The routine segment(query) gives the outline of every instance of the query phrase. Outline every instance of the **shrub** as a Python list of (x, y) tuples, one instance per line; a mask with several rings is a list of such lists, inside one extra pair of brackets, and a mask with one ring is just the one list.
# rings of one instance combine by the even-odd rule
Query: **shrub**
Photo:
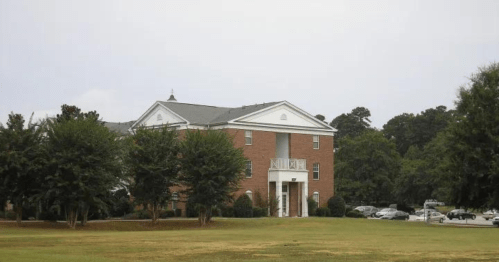
[(199, 210), (198, 206), (189, 199), (187, 202), (186, 207), (186, 216), (189, 217), (199, 217)]
[(234, 208), (231, 206), (224, 206), (221, 208), (222, 216), (225, 217), (234, 217)]
[(277, 213), (279, 209), (278, 202), (278, 197), (271, 193), (269, 197), (268, 205), (270, 214), (270, 216), (277, 216)]
[(312, 197), (308, 197), (307, 200), (308, 206), (308, 210), (309, 216), (314, 216), (316, 215), (317, 203)]
[(251, 200), (248, 195), (244, 194), (243, 194), (236, 200), (234, 204), (234, 208), (235, 216), (238, 217), (253, 217), (252, 201)]
[(5, 218), (9, 220), (16, 220), (17, 216), (15, 212), (11, 210), (7, 211), (5, 211)]
[(175, 216), (175, 212), (172, 210), (165, 210), (167, 211), (162, 211), (160, 215), (160, 218), (168, 218), (173, 217)]
[(345, 206), (345, 202), (341, 196), (332, 196), (328, 201), (328, 206), (331, 211), (331, 216), (336, 217), (343, 217), (345, 214), (346, 209)]
[(179, 208), (175, 209), (174, 213), (175, 217), (181, 217), (182, 215), (182, 209), (177, 209)]
[(143, 209), (141, 210), (139, 210), (135, 212), (137, 216), (138, 219), (151, 219), (151, 215), (150, 214), (147, 210)]
[(269, 206), (269, 201), (263, 197), (259, 190), (256, 190), (254, 194), (254, 206), (262, 208), (266, 208), (266, 210)]
[(266, 217), (268, 214), (268, 209), (266, 208), (257, 207), (253, 207), (253, 217)]
[(348, 210), (350, 211), (346, 212), (346, 217), (359, 218), (366, 218), (363, 214), (363, 213), (357, 210)]
[(320, 207), (315, 210), (315, 215), (319, 217), (327, 217), (331, 216), (331, 212), (329, 208), (327, 207)]

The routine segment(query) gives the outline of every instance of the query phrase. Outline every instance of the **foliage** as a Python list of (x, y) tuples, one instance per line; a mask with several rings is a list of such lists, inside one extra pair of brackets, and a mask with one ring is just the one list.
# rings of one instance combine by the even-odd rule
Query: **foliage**
[(244, 217), (246, 218), (253, 217), (253, 212), (252, 201), (247, 194), (242, 194), (242, 195), (238, 197), (234, 204), (234, 211), (235, 217)]
[(331, 212), (331, 216), (336, 217), (343, 217), (345, 214), (346, 207), (344, 199), (340, 196), (337, 196), (335, 195), (328, 200), (328, 207)]
[(234, 207), (230, 206), (223, 205), (225, 206), (221, 207), (222, 216), (225, 217), (233, 217), (235, 216)]
[(269, 202), (267, 199), (263, 197), (260, 191), (261, 190), (256, 190), (254, 194), (254, 198), (253, 202), (254, 206), (267, 209), (269, 206)]
[(232, 139), (226, 132), (217, 130), (198, 131), (187, 131), (181, 147), (182, 181), (187, 188), (186, 193), (193, 202), (200, 205), (200, 209), (199, 224), (204, 225), (210, 220), (206, 213), (212, 207), (232, 200), (232, 193), (238, 190), (239, 181), (243, 179), (246, 161), (242, 148), (234, 148)]
[(319, 114), (314, 117), (322, 121), (325, 121), (325, 116), (324, 116), (320, 114)]
[(346, 212), (345, 216), (347, 217), (356, 218), (366, 218), (363, 214), (363, 213), (357, 210), (351, 210), (347, 212)]
[(387, 122), (383, 127), (383, 132), (386, 138), (395, 140), (397, 150), (401, 156), (404, 156), (411, 146), (414, 146), (423, 151), (424, 146), (436, 137), (438, 133), (444, 130), (451, 123), (455, 121), (454, 113), (453, 109), (448, 111), (445, 106), (437, 106), (439, 107), (427, 109), (419, 114), (415, 115), (405, 113), (394, 117)]
[(123, 216), (129, 213), (133, 212), (134, 208), (133, 204), (131, 202), (130, 198), (126, 189), (120, 189), (111, 193), (111, 194), (109, 199), (111, 203), (109, 210), (110, 215), (113, 217), (118, 217)]
[(343, 114), (333, 119), (330, 125), (338, 130), (335, 134), (334, 144), (334, 148), (339, 148), (340, 144), (339, 143), (343, 138), (348, 136), (352, 137), (356, 137), (362, 134), (366, 130), (370, 129), (370, 124), (371, 122), (369, 118), (371, 115), (370, 111), (364, 107), (356, 107), (350, 112), (352, 113)]
[(171, 210), (165, 210), (161, 212), (160, 217), (161, 218), (168, 218), (175, 217), (175, 211)]
[(24, 119), (22, 115), (12, 113), (8, 116), (7, 129), (0, 125), (0, 191), (2, 196), (0, 198), (2, 207), (5, 202), (2, 200), (10, 199), (14, 206), (17, 216), (17, 221), (20, 225), (22, 218), (23, 205), (27, 204), (40, 189), (41, 180), (38, 175), (42, 171), (44, 162), (42, 150), (43, 132), (42, 123), (38, 124), (33, 124), (31, 118), (26, 129), (24, 126)]
[(101, 209), (107, 210), (106, 200), (110, 190), (119, 185), (122, 175), (119, 159), (119, 148), (115, 135), (98, 122), (96, 114), (81, 114), (74, 118), (58, 117), (57, 121), (50, 121), (46, 134), (46, 151), (49, 159), (46, 168), (43, 186), (43, 190), (38, 199), (44, 199), (56, 206), (63, 206), (68, 215), (68, 225), (74, 229), (80, 210), (84, 215), (84, 222), (91, 206)]
[(400, 170), (400, 157), (395, 148), (395, 144), (384, 137), (381, 132), (373, 130), (365, 132), (361, 135), (354, 138), (346, 137), (341, 142), (341, 147), (335, 155), (335, 190), (336, 194), (343, 197), (350, 203), (358, 203), (362, 202), (371, 203), (378, 203), (393, 199), (392, 193), (394, 181)]
[(274, 193), (270, 193), (268, 204), (269, 206), (269, 216), (274, 217), (275, 215), (276, 217), (279, 209), (279, 199)]
[(317, 203), (312, 197), (308, 197), (307, 199), (308, 209), (308, 215), (310, 216), (314, 216), (316, 212), (317, 207)]
[(330, 208), (326, 207), (320, 207), (315, 210), (315, 216), (320, 217), (329, 217), (331, 216), (331, 212)]
[(499, 63), (494, 63), (481, 69), (470, 77), (470, 83), (466, 86), (461, 87), (456, 105), (459, 120), (452, 124), (449, 130), (450, 139), (449, 150), (450, 163), (449, 168), (452, 173), (451, 181), (455, 182), (452, 189), (452, 201), (458, 206), (480, 209), (485, 208), (499, 208), (499, 80)]
[(177, 132), (167, 126), (160, 129), (147, 129), (143, 127), (138, 128), (133, 136), (129, 137), (129, 148), (126, 157), (126, 162), (130, 176), (132, 177), (131, 192), (137, 204), (143, 204), (151, 213), (153, 223), (156, 223), (163, 205), (164, 207), (173, 195), (170, 191), (170, 187), (177, 184), (178, 180), (178, 173), (180, 169), (180, 163), (178, 157), (180, 150), (180, 145)]
[(268, 209), (266, 208), (257, 207), (253, 207), (253, 217), (266, 217), (268, 214)]

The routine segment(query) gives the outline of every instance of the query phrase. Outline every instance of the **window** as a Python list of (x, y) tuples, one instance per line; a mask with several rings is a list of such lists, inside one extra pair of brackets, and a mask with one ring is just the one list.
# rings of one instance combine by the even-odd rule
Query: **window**
[(313, 179), (315, 180), (319, 180), (319, 163), (314, 163), (313, 166)]
[(286, 114), (282, 114), (280, 118), (282, 120), (287, 120), (287, 115)]
[(246, 161), (246, 178), (251, 178), (252, 176), (252, 161)]
[(246, 196), (247, 194), (249, 198), (253, 201), (252, 196), (252, 191), (250, 190), (248, 190), (245, 192)]
[(245, 141), (246, 145), (252, 145), (252, 131), (245, 131)]
[(313, 195), (313, 200), (317, 203), (317, 207), (321, 206), (319, 204), (319, 192), (314, 192)]
[(319, 149), (319, 135), (313, 135), (313, 149)]
[(159, 114), (157, 116), (157, 121), (161, 121), (162, 120), (162, 116), (163, 115)]

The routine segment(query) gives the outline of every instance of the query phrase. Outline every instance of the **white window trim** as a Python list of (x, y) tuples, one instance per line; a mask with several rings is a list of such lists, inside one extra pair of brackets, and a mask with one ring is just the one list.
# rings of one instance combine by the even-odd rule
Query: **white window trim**
[(252, 191), (250, 190), (248, 190), (245, 192), (246, 196), (247, 194), (249, 198), (253, 201)]
[[(246, 162), (245, 177), (246, 178), (252, 178), (253, 170), (252, 162), (251, 160), (247, 160)], [(247, 173), (248, 161), (250, 165), (250, 176), (247, 176)]]
[[(313, 169), (312, 167), (313, 173), (312, 171), (313, 175), (313, 180), (320, 180), (320, 164), (318, 163), (313, 163)], [(314, 177), (314, 173), (315, 171), (314, 169), (317, 164), (317, 178)]]
[[(250, 130), (245, 130), (245, 145), (252, 145), (252, 131)], [(249, 138), (250, 143), (247, 142), (247, 138)], [(249, 133), (249, 137), (248, 135)]]
[[(321, 207), (320, 206), (320, 202), (319, 204), (320, 200), (320, 196), (319, 192), (315, 191), (317, 192), (314, 192), (312, 196), (314, 200), (315, 200), (317, 204), (317, 208)], [(315, 195), (317, 195), (317, 199), (315, 199)]]
[[(320, 149), (320, 136), (318, 135), (313, 135), (313, 149)], [(317, 147), (315, 147), (315, 143), (317, 143)], [(315, 138), (317, 138), (317, 141), (315, 141)]]
[(158, 113), (157, 116), (157, 121), (162, 121), (163, 120), (162, 115)]

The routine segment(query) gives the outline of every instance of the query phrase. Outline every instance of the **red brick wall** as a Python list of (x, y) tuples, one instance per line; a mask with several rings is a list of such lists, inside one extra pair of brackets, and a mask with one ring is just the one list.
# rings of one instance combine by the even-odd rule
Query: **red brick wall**
[[(334, 195), (334, 164), (333, 141), (333, 137), (329, 136), (320, 136), (319, 149), (313, 149), (313, 135), (297, 134), (290, 134), (290, 158), (306, 159), (307, 169), (309, 172), (309, 182), (308, 195), (311, 196), (315, 192), (319, 192), (319, 201), (321, 206), (325, 205), (328, 199)], [(313, 163), (319, 163), (320, 170), (319, 175), (319, 180), (313, 180)]]
[(234, 137), (234, 141), (235, 147), (243, 147), (245, 157), (252, 161), (252, 177), (244, 179), (241, 183), (241, 189), (236, 194), (236, 196), (243, 194), (248, 190), (252, 191), (254, 197), (257, 190), (265, 198), (267, 198), (268, 192), (268, 171), (270, 167), (270, 159), (275, 157), (276, 145), (276, 136), (274, 132), (252, 131), (252, 145), (245, 145), (245, 130), (231, 129), (226, 129), (226, 131)]
[(298, 210), (299, 206), (298, 199), (298, 194), (301, 194), (298, 189), (298, 183), (296, 182), (289, 182), (289, 215), (290, 217), (294, 217), (298, 216)]

